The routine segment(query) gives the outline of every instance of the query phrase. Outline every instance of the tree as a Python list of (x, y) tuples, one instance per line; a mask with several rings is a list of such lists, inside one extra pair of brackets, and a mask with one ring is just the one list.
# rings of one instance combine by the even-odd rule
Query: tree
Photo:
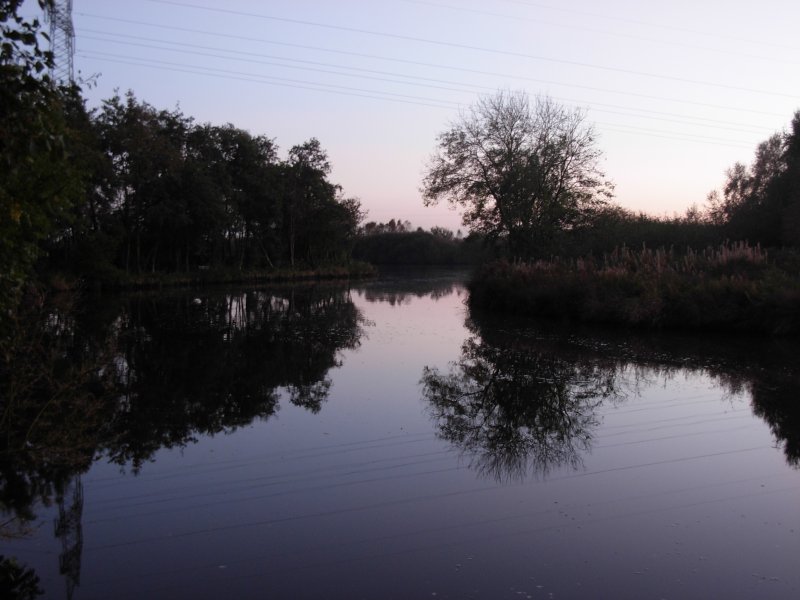
[(537, 97), (532, 107), (525, 92), (501, 92), (491, 96), (484, 96), (438, 137), (438, 149), (429, 162), (422, 188), (425, 204), (432, 205), (443, 199), (464, 208), (463, 222), (474, 231), (487, 234), (491, 238), (505, 238), (510, 252), (514, 257), (527, 257), (552, 251), (554, 242), (559, 233), (577, 226), (597, 206), (611, 196), (612, 187), (597, 165), (601, 156), (592, 127), (584, 124), (584, 111), (567, 109), (547, 97)]
[(102, 149), (111, 165), (109, 177), (102, 185), (105, 203), (118, 214), (124, 233), (124, 243), (122, 263), (126, 271), (134, 270), (140, 272), (149, 265), (151, 270), (155, 270), (162, 249), (160, 243), (162, 238), (171, 239), (167, 232), (182, 231), (186, 225), (186, 213), (180, 203), (181, 197), (180, 191), (187, 133), (192, 122), (178, 111), (160, 111), (146, 103), (138, 101), (130, 90), (123, 99), (118, 95), (105, 101), (95, 121)]
[(721, 193), (715, 190), (708, 195), (708, 213), (712, 222), (723, 227), (726, 234), (735, 239), (745, 239), (768, 246), (790, 245), (795, 247), (800, 241), (800, 111), (794, 115), (790, 131), (776, 133), (758, 145), (752, 165), (748, 166), (738, 162), (726, 171), (726, 180)]
[(781, 242), (785, 245), (796, 247), (800, 245), (800, 111), (796, 111), (790, 126), (790, 130), (786, 137), (783, 159), (785, 169), (776, 180), (774, 191), (782, 200)]
[[(290, 149), (288, 160), (284, 165), (283, 216), (284, 237), (288, 244), (290, 266), (294, 267), (297, 259), (310, 264), (315, 263), (316, 256), (315, 247), (320, 240), (314, 238), (321, 234), (327, 237), (328, 232), (318, 231), (319, 227), (327, 224), (326, 219), (341, 221), (343, 215), (346, 223), (348, 214), (360, 220), (362, 214), (359, 207), (352, 203), (347, 206), (336, 207), (339, 202), (336, 197), (341, 191), (340, 187), (328, 181), (327, 177), (332, 169), (326, 152), (316, 138), (311, 139)], [(356, 219), (352, 236), (359, 223)], [(345, 237), (351, 237), (349, 231)]]
[(281, 217), (281, 204), (278, 191), (280, 175), (276, 143), (266, 136), (254, 136), (244, 130), (229, 125), (215, 128), (221, 145), (222, 154), (225, 159), (225, 179), (227, 186), (224, 191), (226, 210), (229, 214), (230, 227), (226, 235), (231, 254), (239, 269), (263, 259), (268, 266), (274, 266), (272, 260), (279, 250), (278, 229)]
[[(40, 253), (39, 243), (51, 234), (81, 196), (83, 174), (73, 166), (64, 142), (67, 131), (63, 110), (64, 96), (75, 91), (55, 87), (47, 74), (53, 63), (53, 56), (40, 45), (41, 29), (38, 19), (26, 19), (18, 15), (22, 0), (1, 0), (0, 5), (0, 326), (10, 310), (15, 308), (22, 286), (30, 277), (36, 260)], [(46, 0), (38, 0), (42, 10), (51, 3)]]

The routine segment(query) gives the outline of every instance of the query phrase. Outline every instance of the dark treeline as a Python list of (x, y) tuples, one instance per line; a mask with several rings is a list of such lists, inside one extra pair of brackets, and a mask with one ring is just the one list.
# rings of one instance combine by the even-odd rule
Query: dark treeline
[(84, 201), (72, 207), (71, 216), (47, 242), (51, 264), (83, 274), (119, 269), (127, 273), (192, 271), (200, 267), (223, 267), (239, 269), (270, 269), (283, 266), (310, 267), (348, 261), (361, 213), (358, 201), (342, 197), (340, 188), (329, 181), (330, 162), (316, 138), (290, 148), (287, 159), (279, 160), (276, 142), (264, 136), (255, 136), (232, 125), (197, 124), (178, 110), (158, 110), (130, 93), (104, 101), (100, 109), (87, 112), (77, 97), (70, 105), (71, 145), (67, 150), (86, 167)]
[(380, 265), (462, 265), (477, 264), (491, 256), (491, 250), (488, 246), (484, 237), (479, 234), (471, 234), (463, 238), (460, 231), (456, 233), (443, 227), (433, 227), (428, 231), (418, 228), (414, 229), (409, 222), (391, 219), (388, 223), (367, 222), (361, 229), (353, 250), (353, 257), (359, 260)]
[[(720, 244), (729, 237), (725, 227), (710, 221), (708, 215), (692, 209), (684, 215), (659, 217), (630, 211), (617, 206), (605, 205), (588, 214), (582, 226), (558, 233), (550, 246), (548, 256), (577, 257), (590, 255), (601, 256), (623, 246), (630, 248), (703, 248)], [(477, 265), (490, 261), (509, 257), (508, 238), (471, 232), (464, 236), (442, 227), (433, 227), (429, 230), (413, 228), (409, 222), (391, 219), (388, 223), (370, 222), (361, 227), (353, 248), (353, 258), (378, 265)]]
[(693, 209), (688, 211), (685, 215), (664, 216), (660, 217), (642, 213), (636, 213), (617, 206), (606, 205), (588, 214), (584, 225), (561, 233), (553, 247), (551, 256), (568, 257), (601, 256), (621, 247), (636, 248), (672, 248), (679, 251), (684, 251), (688, 248), (703, 248), (720, 244), (728, 238), (724, 228), (709, 221), (704, 214)]

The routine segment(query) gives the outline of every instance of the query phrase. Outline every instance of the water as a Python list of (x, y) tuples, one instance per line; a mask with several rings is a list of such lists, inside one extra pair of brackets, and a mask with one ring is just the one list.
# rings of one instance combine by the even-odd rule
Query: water
[(76, 311), (59, 306), (47, 326), (72, 364), (102, 369), (60, 369), (60, 381), (75, 379), (74, 399), (45, 410), (31, 436), (39, 444), (2, 461), (0, 554), (34, 571), (47, 598), (599, 598), (797, 598), (800, 542), (800, 415), (795, 345), (750, 340), (621, 335), (471, 314), (461, 273), (429, 273), (424, 276), (396, 275), (347, 287), (324, 285), (104, 297)]

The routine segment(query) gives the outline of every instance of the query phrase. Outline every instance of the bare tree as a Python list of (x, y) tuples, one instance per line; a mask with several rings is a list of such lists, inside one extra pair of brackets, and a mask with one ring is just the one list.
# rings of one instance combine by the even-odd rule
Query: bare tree
[(507, 240), (510, 251), (515, 258), (549, 251), (557, 234), (576, 226), (596, 207), (611, 196), (612, 187), (598, 167), (600, 156), (593, 128), (585, 124), (585, 111), (563, 107), (548, 97), (537, 97), (532, 106), (525, 92), (501, 91), (494, 95), (482, 97), (438, 136), (438, 147), (428, 164), (422, 188), (426, 206), (444, 199), (465, 209), (463, 222), (473, 230)]

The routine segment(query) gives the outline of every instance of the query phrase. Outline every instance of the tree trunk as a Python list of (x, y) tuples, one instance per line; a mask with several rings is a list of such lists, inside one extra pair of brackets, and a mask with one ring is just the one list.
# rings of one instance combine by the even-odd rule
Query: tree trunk
[(141, 237), (139, 232), (137, 230), (136, 241), (136, 269), (137, 273), (141, 273)]
[(259, 240), (259, 245), (266, 260), (270, 268), (273, 269), (275, 268), (271, 260), (267, 251), (264, 246), (263, 242)]

